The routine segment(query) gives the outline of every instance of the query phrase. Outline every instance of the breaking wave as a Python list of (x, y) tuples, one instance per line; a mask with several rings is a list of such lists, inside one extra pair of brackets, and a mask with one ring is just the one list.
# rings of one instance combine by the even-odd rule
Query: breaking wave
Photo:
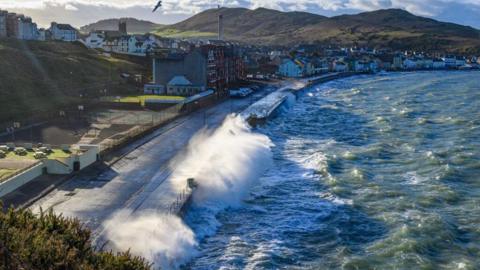
[(216, 228), (218, 224), (215, 219), (215, 214), (222, 209), (239, 206), (247, 194), (249, 189), (271, 164), (272, 155), (270, 150), (273, 145), (267, 136), (252, 132), (248, 124), (238, 116), (231, 115), (227, 117), (221, 126), (215, 130), (202, 130), (191, 139), (185, 151), (177, 156), (171, 164), (172, 174), (165, 184), (173, 185), (174, 189), (179, 191), (185, 187), (185, 179), (194, 178), (198, 186), (193, 195), (192, 212), (201, 211), (200, 215), (208, 212), (208, 216), (201, 220), (205, 222), (196, 224), (193, 230), (177, 216), (163, 214), (151, 210), (131, 213), (124, 211), (114, 214), (112, 218), (103, 224), (106, 229), (106, 235), (116, 250), (130, 250), (133, 254), (140, 255), (146, 258), (162, 269), (175, 269), (186, 263), (197, 253), (197, 241)]

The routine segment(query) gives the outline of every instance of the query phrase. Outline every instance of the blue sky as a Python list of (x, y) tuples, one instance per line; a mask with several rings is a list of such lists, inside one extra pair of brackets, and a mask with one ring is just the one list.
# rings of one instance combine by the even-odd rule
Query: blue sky
[(0, 8), (24, 13), (30, 16), (42, 26), (46, 26), (51, 21), (70, 23), (78, 27), (100, 19), (120, 17), (134, 17), (166, 24), (177, 22), (204, 10), (215, 7), (219, 4), (228, 7), (240, 7), (254, 8), (263, 7), (276, 9), (284, 11), (306, 11), (328, 16), (356, 13), (384, 8), (401, 8), (418, 15), (429, 17), (440, 20), (473, 26), (480, 29), (480, 0), (219, 0), (215, 1), (203, 0), (165, 0), (161, 11), (153, 14), (150, 9), (155, 5), (156, 0), (0, 0)]

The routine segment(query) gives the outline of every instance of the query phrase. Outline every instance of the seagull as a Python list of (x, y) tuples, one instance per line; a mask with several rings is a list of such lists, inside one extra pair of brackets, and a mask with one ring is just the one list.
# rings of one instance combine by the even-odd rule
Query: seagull
[(156, 10), (162, 6), (162, 1), (159, 1), (155, 7), (152, 12), (158, 11)]

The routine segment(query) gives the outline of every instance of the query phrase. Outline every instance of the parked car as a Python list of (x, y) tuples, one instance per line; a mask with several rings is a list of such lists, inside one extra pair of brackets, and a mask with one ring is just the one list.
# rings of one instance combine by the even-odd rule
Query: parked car
[(24, 156), (28, 154), (27, 150), (25, 148), (21, 147), (16, 147), (14, 151), (16, 155)]
[(47, 158), (47, 155), (43, 152), (37, 151), (39, 152), (35, 152), (33, 156), (34, 156), (35, 159), (42, 159)]

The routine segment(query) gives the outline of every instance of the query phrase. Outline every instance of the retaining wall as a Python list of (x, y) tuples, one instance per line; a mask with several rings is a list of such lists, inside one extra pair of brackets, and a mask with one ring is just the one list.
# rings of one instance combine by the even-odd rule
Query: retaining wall
[(0, 184), (0, 197), (1, 197), (15, 190), (23, 185), (40, 176), (43, 174), (43, 169), (45, 166), (43, 163), (39, 162), (30, 168), (19, 174), (5, 181)]

